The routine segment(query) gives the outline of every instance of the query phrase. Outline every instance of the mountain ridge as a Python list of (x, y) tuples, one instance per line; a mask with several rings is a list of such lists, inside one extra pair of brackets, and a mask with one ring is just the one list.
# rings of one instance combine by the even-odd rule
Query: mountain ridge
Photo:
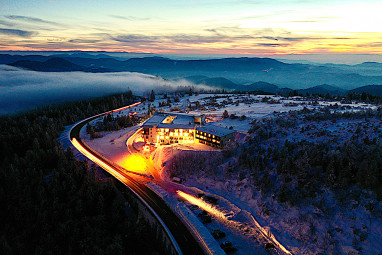
[[(50, 56), (32, 55), (23, 56), (19, 55), (0, 54), (0, 64), (7, 64), (27, 68), (31, 70), (42, 71), (72, 71), (76, 70), (86, 72), (121, 72), (125, 71), (134, 72), (138, 72), (162, 77), (166, 79), (177, 79), (181, 77), (206, 76), (199, 79), (194, 77), (192, 82), (199, 83), (201, 79), (214, 78), (220, 77), (228, 80), (236, 84), (253, 84), (257, 82), (266, 82), (277, 86), (281, 88), (287, 87), (291, 89), (306, 89), (324, 84), (330, 84), (347, 90), (372, 84), (382, 84), (382, 63), (366, 62), (362, 64), (352, 66), (348, 65), (329, 64), (327, 65), (315, 65), (296, 63), (286, 63), (270, 58), (251, 58), (247, 57), (235, 58), (222, 58), (191, 60), (178, 60), (159, 56), (135, 57), (123, 60), (104, 54), (93, 55), (90, 57), (86, 54), (68, 54), (62, 53)], [(57, 64), (54, 68), (40, 63), (30, 63), (16, 62), (22, 60), (44, 62), (57, 56), (72, 63), (74, 65), (62, 68)], [(216, 87), (219, 82), (211, 80), (206, 82)], [(245, 90), (258, 88), (259, 83), (252, 88), (248, 87)], [(232, 84), (225, 87), (230, 89), (235, 86)], [(265, 88), (270, 89), (274, 92), (277, 88)]]

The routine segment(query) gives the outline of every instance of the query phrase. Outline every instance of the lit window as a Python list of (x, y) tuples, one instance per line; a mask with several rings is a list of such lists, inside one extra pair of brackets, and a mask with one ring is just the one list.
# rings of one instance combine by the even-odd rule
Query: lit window
[(161, 132), (164, 132), (164, 129), (162, 127)]
[(215, 138), (215, 135), (211, 136), (214, 138)]
[(173, 136), (175, 134), (172, 132), (170, 132), (170, 136)]

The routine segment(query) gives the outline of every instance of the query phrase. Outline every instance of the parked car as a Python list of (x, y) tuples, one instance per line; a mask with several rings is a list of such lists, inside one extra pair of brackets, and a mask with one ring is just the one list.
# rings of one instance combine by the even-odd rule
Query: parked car
[(264, 247), (266, 250), (274, 249), (275, 247), (276, 246), (272, 243), (266, 243)]
[(215, 239), (220, 239), (225, 237), (226, 236), (225, 232), (222, 231), (218, 229), (214, 229), (216, 230), (212, 230), (212, 234)]
[(200, 217), (203, 223), (203, 224), (207, 224), (212, 222), (211, 217), (208, 215), (201, 215)]
[(237, 248), (233, 246), (232, 247), (232, 243), (228, 241), (225, 241), (227, 242), (222, 242), (224, 243), (220, 244), (220, 247), (227, 253), (232, 253), (237, 251)]

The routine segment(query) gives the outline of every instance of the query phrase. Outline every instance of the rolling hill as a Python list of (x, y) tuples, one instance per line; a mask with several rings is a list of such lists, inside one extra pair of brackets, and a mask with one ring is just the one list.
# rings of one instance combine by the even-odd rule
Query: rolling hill
[(20, 60), (13, 63), (7, 65), (35, 71), (50, 72), (68, 72), (74, 71), (97, 72), (107, 72), (107, 69), (99, 68), (91, 68), (85, 67), (75, 64), (72, 63), (64, 59), (60, 58), (51, 58), (43, 62), (39, 61), (27, 60)]
[(382, 85), (366, 85), (368, 86), (363, 86), (349, 91), (349, 93), (363, 94), (362, 93), (364, 92), (375, 96), (379, 96), (382, 97)]
[(310, 88), (298, 90), (298, 93), (305, 95), (308, 93), (312, 95), (313, 94), (319, 94), (324, 95), (329, 94), (333, 96), (336, 95), (342, 95), (346, 94), (346, 90), (341, 88), (325, 84), (322, 85), (314, 86)]
[[(368, 62), (357, 65), (339, 65), (331, 64), (323, 65), (288, 63), (269, 58), (250, 58), (246, 57), (238, 58), (207, 59), (189, 60), (177, 60), (158, 56), (144, 57), (136, 57), (128, 59), (114, 58), (106, 54), (95, 54), (80, 53), (74, 54), (56, 53), (56, 55), (47, 56), (33, 55), (22, 55), (0, 54), (0, 64), (6, 64), (37, 71), (55, 72), (66, 71), (101, 72), (120, 72), (124, 71), (137, 72), (158, 76), (168, 79), (178, 79), (182, 77), (194, 83), (227, 89), (234, 89), (241, 84), (251, 84), (243, 89), (248, 91), (259, 90), (274, 93), (280, 88), (288, 88), (298, 90), (303, 89), (303, 93), (333, 93), (341, 94), (343, 90), (348, 90), (372, 84), (382, 84), (382, 63)], [(322, 83), (337, 87), (334, 91), (328, 87), (323, 87)]]

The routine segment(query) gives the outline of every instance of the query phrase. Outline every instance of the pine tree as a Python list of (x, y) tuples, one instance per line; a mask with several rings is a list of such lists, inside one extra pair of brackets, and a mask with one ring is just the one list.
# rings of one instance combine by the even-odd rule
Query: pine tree
[(155, 100), (155, 93), (152, 89), (149, 100), (152, 102)]
[(229, 114), (227, 110), (225, 110), (222, 116), (224, 119), (229, 118)]

